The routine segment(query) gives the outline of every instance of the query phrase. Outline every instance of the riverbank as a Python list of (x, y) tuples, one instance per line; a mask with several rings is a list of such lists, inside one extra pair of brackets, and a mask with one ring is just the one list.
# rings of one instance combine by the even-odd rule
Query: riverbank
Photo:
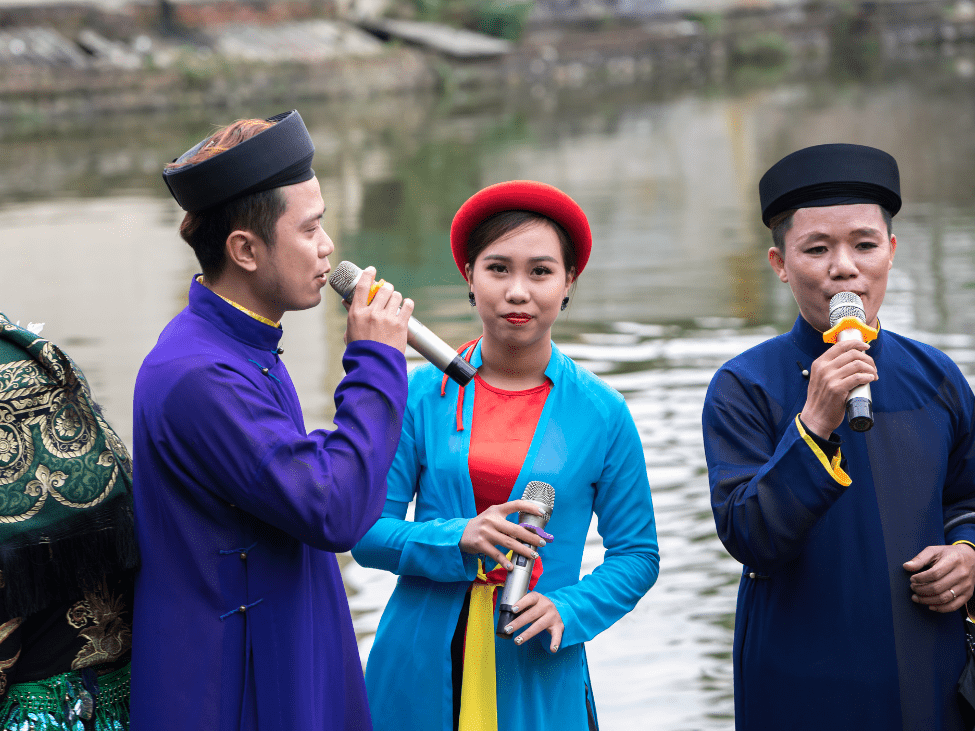
[(527, 94), (538, 100), (564, 89), (581, 93), (595, 86), (648, 86), (665, 90), (725, 84), (744, 72), (808, 78), (836, 69), (857, 75), (938, 55), (963, 57), (962, 76), (975, 48), (975, 3), (970, 0), (912, 0), (843, 4), (818, 1), (804, 4), (735, 6), (720, 12), (691, 11), (593, 15), (551, 12), (551, 2), (526, 20), (519, 41), (482, 52), (462, 53), (489, 39), (469, 34), (454, 49), (435, 40), (451, 28), (417, 23), (431, 40), (376, 28), (378, 23), (352, 14), (359, 4), (312, 0), (264, 4), (217, 1), (175, 3), (166, 0), (152, 4), (97, 5), (59, 4), (0, 6), (0, 134), (117, 113), (247, 107), (258, 102), (291, 105), (306, 99), (357, 99), (416, 92), (471, 95)]

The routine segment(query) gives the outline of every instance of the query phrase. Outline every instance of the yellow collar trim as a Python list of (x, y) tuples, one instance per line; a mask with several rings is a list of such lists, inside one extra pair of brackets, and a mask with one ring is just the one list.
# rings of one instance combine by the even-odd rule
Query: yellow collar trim
[[(216, 292), (213, 293), (235, 308), (247, 315), (259, 321), (272, 327), (280, 329), (280, 322), (275, 322), (254, 312), (232, 300)], [(201, 274), (195, 280), (203, 286), (203, 278)]]

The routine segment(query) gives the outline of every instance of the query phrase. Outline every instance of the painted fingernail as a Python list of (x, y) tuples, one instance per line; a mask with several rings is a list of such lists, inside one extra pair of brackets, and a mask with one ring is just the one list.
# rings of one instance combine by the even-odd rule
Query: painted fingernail
[(519, 610), (518, 606), (512, 606), (512, 611), (513, 613), (517, 613)]
[(510, 563), (506, 563), (505, 566), (505, 568), (509, 571), (513, 570), (514, 566)]
[(513, 629), (514, 628), (510, 625), (509, 625), (504, 628), (504, 633), (508, 634), (512, 633)]
[(552, 647), (552, 651), (553, 653), (558, 651), (559, 647), (560, 646), (556, 645)]
[(538, 558), (538, 554), (537, 552), (533, 550), (531, 553), (531, 555), (533, 559)]
[(544, 539), (539, 539), (539, 546), (541, 547), (543, 547), (548, 544), (547, 543)]
[(520, 637), (515, 638), (514, 642), (519, 645), (523, 642), (523, 638), (519, 636)]

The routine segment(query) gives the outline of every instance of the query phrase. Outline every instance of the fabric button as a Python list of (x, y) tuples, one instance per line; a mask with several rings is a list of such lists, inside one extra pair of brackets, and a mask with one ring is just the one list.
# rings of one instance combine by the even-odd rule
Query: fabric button
[(241, 552), (239, 555), (241, 560), (246, 560), (247, 558), (247, 553), (245, 552)]
[(246, 613), (247, 607), (243, 605), (241, 606), (240, 606), (238, 611), (241, 613)]
[(266, 367), (262, 367), (261, 370), (262, 374), (266, 376), (269, 374), (269, 369)]
[(284, 353), (284, 349), (282, 347), (278, 347), (280, 348), (277, 348), (276, 353), (280, 355)]
[(803, 369), (801, 373), (804, 378), (809, 378), (810, 374), (809, 370), (805, 369)]

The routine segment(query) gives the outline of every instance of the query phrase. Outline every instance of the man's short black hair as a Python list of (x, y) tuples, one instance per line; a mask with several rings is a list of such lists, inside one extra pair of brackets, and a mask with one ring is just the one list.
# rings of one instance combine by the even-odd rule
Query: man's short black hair
[(203, 211), (186, 213), (180, 228), (180, 236), (193, 248), (206, 280), (212, 282), (219, 278), (225, 269), (227, 260), (226, 241), (234, 230), (250, 230), (270, 247), (274, 247), (276, 225), (286, 208), (286, 200), (279, 187), (245, 196)]

